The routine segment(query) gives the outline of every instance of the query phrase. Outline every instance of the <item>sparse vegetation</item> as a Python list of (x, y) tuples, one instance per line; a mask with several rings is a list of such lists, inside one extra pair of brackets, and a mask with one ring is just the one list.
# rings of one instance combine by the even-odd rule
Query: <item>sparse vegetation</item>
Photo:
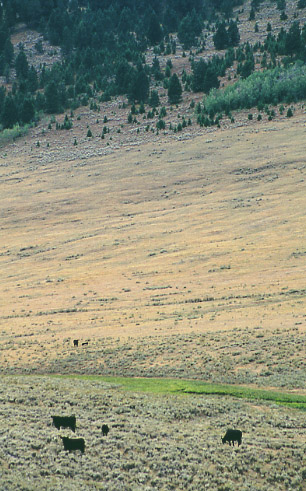
[[(35, 486), (40, 488), (67, 489), (73, 487), (85, 489), (104, 487), (114, 491), (120, 489), (135, 489), (136, 482), (142, 487), (201, 489), (204, 485), (209, 489), (248, 488), (270, 491), (272, 482), (275, 490), (284, 489), (284, 485), (298, 489), (304, 485), (305, 469), (301, 464), (304, 455), (305, 437), (305, 415), (266, 403), (257, 405), (229, 397), (190, 395), (153, 394), (122, 391), (117, 384), (98, 380), (74, 379), (73, 385), (69, 379), (43, 377), (2, 377), (0, 384), (2, 401), (1, 424), (1, 486), (13, 490)], [(64, 451), (60, 435), (70, 435), (69, 430), (58, 431), (52, 424), (51, 413), (71, 414), (72, 408), (76, 416), (76, 435), (85, 439), (85, 453)], [(228, 428), (233, 426), (242, 429), (242, 445), (235, 448), (222, 444), (221, 439)], [(108, 436), (102, 438), (101, 427), (106, 422), (110, 429)]]

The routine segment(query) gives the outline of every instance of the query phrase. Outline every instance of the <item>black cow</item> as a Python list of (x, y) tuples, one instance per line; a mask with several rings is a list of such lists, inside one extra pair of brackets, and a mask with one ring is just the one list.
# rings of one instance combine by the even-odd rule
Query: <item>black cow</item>
[(65, 437), (61, 437), (64, 447), (65, 450), (71, 452), (69, 451), (80, 450), (83, 454), (85, 450), (85, 442), (83, 438), (69, 439), (71, 438)]
[(109, 432), (109, 428), (107, 424), (103, 424), (102, 427), (102, 434), (103, 436), (107, 436)]
[(73, 341), (74, 347), (78, 347), (79, 340), (77, 339), (76, 339)]
[(237, 441), (238, 443), (238, 447), (241, 443), (242, 439), (242, 432), (239, 430), (228, 429), (225, 435), (222, 439), (222, 442), (223, 444), (227, 442), (231, 445), (231, 441), (234, 447), (234, 442)]
[(73, 432), (75, 432), (76, 426), (76, 417), (74, 416), (52, 416), (54, 426), (55, 426), (59, 431), (60, 427), (66, 428), (70, 428)]
[(82, 346), (88, 345), (88, 342), (84, 342), (83, 341)]

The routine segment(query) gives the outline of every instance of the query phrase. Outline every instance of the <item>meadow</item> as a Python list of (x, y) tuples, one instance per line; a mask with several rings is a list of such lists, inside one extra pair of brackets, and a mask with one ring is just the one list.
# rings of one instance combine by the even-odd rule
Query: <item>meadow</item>
[[(163, 134), (136, 138), (131, 129), (121, 146), (114, 141), (109, 147), (96, 138), (89, 142), (83, 137), (87, 114), (68, 132), (45, 130), (46, 120), (0, 150), (0, 450), (0, 490), (86, 490), (94, 489), (117, 490), (237, 490), (306, 490), (305, 435), (305, 291), (305, 209), (305, 147), (306, 117), (303, 105), (296, 105), (293, 118), (280, 117), (272, 121), (249, 121), (242, 112), (232, 127), (202, 129), (193, 127), (179, 136)], [(64, 452), (60, 435), (72, 436), (68, 430), (57, 431), (52, 425), (51, 414), (77, 415), (77, 436), (86, 439), (85, 454)], [(241, 447), (222, 445), (221, 438), (228, 428), (238, 428), (244, 433)], [(102, 437), (101, 427), (105, 422), (111, 428), (108, 437)], [(73, 347), (73, 339), (79, 339), (79, 347)], [(109, 120), (114, 109), (109, 106)]]
[[(126, 390), (119, 380), (106, 381), (100, 379), (41, 376), (3, 376), (0, 382), (1, 407), (0, 412), (0, 462), (1, 468), (0, 489), (7, 490), (114, 490), (198, 490), (211, 489), (223, 491), (236, 490), (304, 490), (306, 485), (305, 446), (305, 412), (279, 406), (272, 402), (249, 399), (238, 399), (228, 395), (169, 393), (163, 392), (172, 386), (172, 391), (178, 388), (175, 382), (155, 383), (145, 391), (131, 381), (132, 391)], [(77, 424), (75, 435), (68, 429), (57, 430), (52, 424), (51, 414), (76, 414)], [(64, 450), (60, 435), (81, 437), (85, 439), (85, 454), (78, 451), (69, 453)], [(228, 427), (238, 427), (243, 431), (242, 446), (223, 445), (221, 439)], [(107, 437), (102, 437), (101, 426), (107, 422), (110, 431)]]

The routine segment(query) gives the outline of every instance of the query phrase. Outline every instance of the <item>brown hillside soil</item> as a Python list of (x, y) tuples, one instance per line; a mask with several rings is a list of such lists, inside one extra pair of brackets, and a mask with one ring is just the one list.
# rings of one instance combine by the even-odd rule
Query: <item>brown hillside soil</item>
[[(24, 369), (188, 376), (274, 385), (303, 386), (305, 350), (305, 148), (305, 114), (298, 110), (294, 118), (229, 129), (214, 130), (185, 141), (172, 141), (165, 138), (137, 147), (122, 148), (107, 155), (87, 157), (78, 150), (74, 158), (66, 159), (64, 141), (58, 141), (59, 158), (51, 157), (46, 147), (30, 149), (23, 138), (2, 150), (0, 191), (1, 207), (0, 261), (1, 267), (1, 369)], [(77, 351), (71, 348), (73, 337), (90, 343)]]

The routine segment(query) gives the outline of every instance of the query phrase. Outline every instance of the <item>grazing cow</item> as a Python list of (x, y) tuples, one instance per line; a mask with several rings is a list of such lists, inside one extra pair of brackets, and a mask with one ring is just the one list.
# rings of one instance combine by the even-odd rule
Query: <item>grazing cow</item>
[(103, 436), (107, 436), (109, 432), (109, 428), (107, 424), (103, 424), (102, 427), (102, 434)]
[(87, 342), (83, 342), (82, 345), (83, 346), (88, 345), (88, 340)]
[(66, 428), (70, 428), (73, 432), (75, 432), (76, 426), (76, 417), (74, 416), (63, 416), (65, 417), (59, 416), (52, 416), (54, 426), (55, 426), (59, 431), (60, 427)]
[(71, 438), (65, 437), (61, 437), (63, 442), (64, 448), (65, 450), (71, 452), (69, 451), (80, 450), (83, 454), (85, 450), (85, 442), (83, 438), (69, 439)]
[(234, 447), (234, 442), (237, 441), (238, 443), (238, 447), (241, 443), (242, 439), (242, 432), (239, 430), (228, 429), (225, 435), (222, 439), (222, 442), (223, 444), (227, 442), (231, 445), (231, 441)]
[(73, 341), (74, 347), (78, 347), (79, 340), (77, 339), (76, 339)]

